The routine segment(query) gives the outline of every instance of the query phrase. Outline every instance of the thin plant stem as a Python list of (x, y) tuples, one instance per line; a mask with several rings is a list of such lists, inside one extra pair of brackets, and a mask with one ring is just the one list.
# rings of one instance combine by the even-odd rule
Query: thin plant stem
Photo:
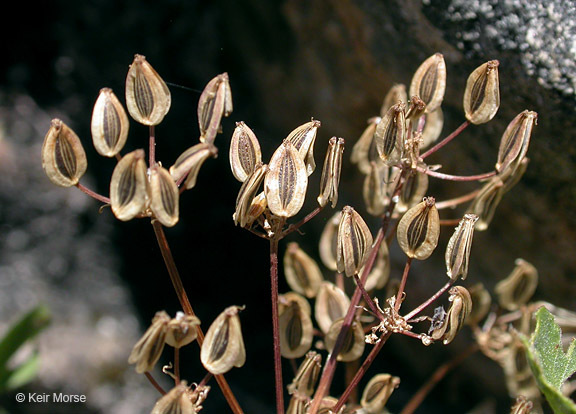
[(398, 311), (401, 305), (402, 297), (403, 296), (412, 261), (412, 257), (408, 257), (405, 266), (402, 277), (398, 292), (397, 293), (396, 300), (394, 306), (396, 312)]
[(196, 387), (197, 388), (202, 387), (207, 384), (210, 379), (212, 378), (213, 374), (209, 372), (208, 372), (201, 381)]
[(370, 297), (367, 291), (366, 291), (357, 274), (353, 275), (357, 286), (360, 290), (364, 299), (364, 300), (371, 311), (375, 315), (381, 320), (383, 320), (383, 316), (376, 306), (374, 302)]
[(461, 220), (462, 219), (440, 219), (439, 222), (440, 226), (454, 226), (459, 224)]
[(445, 180), (452, 181), (460, 181), (462, 182), (477, 181), (492, 177), (498, 173), (496, 171), (492, 171), (476, 175), (468, 176), (462, 176), (446, 174), (435, 171), (430, 170), (429, 168), (418, 167), (415, 169), (419, 172), (424, 173), (430, 176)]
[(406, 315), (405, 314), (404, 319), (408, 321), (418, 314), (441, 296), (445, 292), (452, 286), (455, 280), (450, 280), (432, 296), (416, 308)]
[(443, 147), (451, 141), (456, 137), (466, 128), (470, 125), (470, 122), (467, 120), (457, 128), (450, 134), (431, 148), (429, 149), (420, 156), (421, 159), (424, 159), (430, 155), (434, 153)]
[(154, 166), (156, 162), (155, 153), (155, 145), (156, 147), (155, 138), (155, 126), (150, 124), (149, 129), (149, 167), (153, 167)]
[(119, 153), (118, 152), (115, 156), (115, 157), (118, 163), (119, 162), (120, 162), (122, 158), (121, 154)]
[(297, 223), (289, 226), (282, 234), (282, 238), (293, 232), (297, 230), (303, 225), (312, 219), (319, 213), (323, 210), (324, 207), (320, 206), (319, 206)]
[[(345, 365), (345, 385), (349, 384), (353, 379), (358, 370), (360, 365), (359, 360), (355, 360), (350, 362)], [(347, 399), (357, 404), (358, 400), (358, 391), (356, 386), (352, 391)], [(336, 412), (338, 411), (333, 411)]]
[(480, 188), (462, 196), (447, 200), (435, 203), (435, 205), (438, 210), (455, 207), (460, 204), (473, 200), (477, 195), (480, 191)]
[(175, 381), (175, 385), (178, 385), (180, 382), (180, 348), (178, 347), (174, 347), (174, 369)]
[(163, 395), (167, 394), (166, 393), (166, 392), (158, 383), (153, 377), (150, 372), (146, 371), (144, 374), (151, 384)]
[(270, 266), (271, 288), (272, 315), (273, 329), (273, 338), (274, 360), (275, 376), (276, 404), (277, 414), (284, 414), (284, 400), (283, 395), (282, 372), (280, 346), (279, 324), (278, 303), (278, 237), (274, 237), (270, 239)]
[(467, 358), (479, 350), (479, 346), (475, 344), (439, 367), (436, 370), (429, 378), (427, 382), (416, 392), (401, 412), (401, 414), (412, 414), (421, 404), (433, 388), (451, 371), (463, 362)]
[(97, 193), (78, 182), (76, 185), (77, 188), (86, 194), (95, 199), (104, 203), (109, 204), (110, 204), (110, 199)]

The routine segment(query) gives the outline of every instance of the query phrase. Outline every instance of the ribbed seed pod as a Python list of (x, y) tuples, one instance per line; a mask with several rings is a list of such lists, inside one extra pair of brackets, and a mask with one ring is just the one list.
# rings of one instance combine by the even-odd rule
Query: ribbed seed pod
[[(367, 292), (375, 289), (382, 289), (386, 284), (389, 278), (390, 272), (390, 268), (389, 251), (387, 243), (381, 243), (377, 255), (376, 259), (371, 271), (368, 276), (364, 287)], [(364, 268), (358, 273), (362, 275)]]
[(307, 353), (311, 346), (313, 338), (313, 327), (311, 319), (311, 310), (308, 301), (302, 296), (294, 292), (289, 292), (279, 296), (279, 325), (281, 354), (284, 358), (293, 359), (301, 357)]
[(142, 55), (135, 55), (134, 60), (129, 69), (126, 80), (126, 102), (129, 113), (133, 119), (142, 124), (147, 125), (156, 125), (161, 122), (169, 110), (171, 105), (171, 95), (169, 90), (164, 81)]
[(358, 273), (364, 264), (372, 247), (373, 238), (368, 227), (360, 215), (351, 206), (345, 206), (342, 211), (342, 214), (338, 230), (337, 249), (337, 264), (339, 272), (343, 272), (348, 276), (352, 276)]
[(252, 130), (243, 122), (237, 122), (236, 127), (231, 139), (229, 156), (232, 172), (234, 176), (238, 181), (245, 182), (248, 177), (252, 174), (256, 167), (262, 160), (260, 145), (258, 140)]
[[(237, 226), (239, 223), (242, 228), (250, 225), (258, 217), (254, 217), (255, 214), (250, 214), (250, 210), (261, 185), (268, 170), (268, 166), (260, 164), (246, 181), (242, 185), (236, 200), (236, 210), (233, 216), (234, 221)], [(264, 195), (264, 200), (266, 203), (266, 198)]]
[[(421, 201), (428, 191), (429, 179), (427, 174), (412, 170), (407, 176), (401, 189), (398, 202), (396, 206), (395, 210), (400, 213), (404, 212), (413, 207)], [(419, 164), (420, 167), (425, 167), (425, 164)]]
[(507, 310), (511, 311), (516, 310), (527, 303), (533, 295), (536, 289), (538, 282), (538, 271), (533, 265), (526, 261), (520, 258), (515, 261), (516, 266), (507, 278), (499, 282), (495, 287), (495, 292), (497, 295), (500, 306)]
[(288, 407), (285, 414), (306, 414), (309, 402), (307, 397), (298, 395), (299, 394), (294, 394), (290, 400)]
[(197, 338), (197, 334), (196, 326), (200, 325), (200, 320), (195, 316), (187, 315), (182, 312), (178, 312), (175, 318), (171, 319), (167, 326), (166, 343), (175, 348), (180, 348), (190, 343)]
[(408, 210), (399, 221), (397, 232), (397, 237), (399, 245), (408, 257), (420, 260), (426, 260), (437, 246), (440, 229), (439, 216), (435, 204), (435, 199), (432, 197), (426, 197), (422, 202)]
[[(365, 347), (364, 332), (361, 323), (355, 319), (344, 338), (344, 343), (340, 352), (337, 357), (337, 361), (350, 362), (359, 359), (362, 355)], [(344, 318), (341, 318), (333, 322), (324, 339), (326, 348), (330, 353), (333, 350), (338, 336), (342, 328)]]
[[(442, 109), (443, 108), (439, 107), (434, 111), (426, 114), (426, 121), (424, 127), (422, 131), (422, 142), (419, 149), (424, 149), (428, 147), (432, 144), (437, 141), (442, 131), (444, 122), (444, 118)], [(417, 123), (414, 123), (414, 127), (417, 128)]]
[(378, 164), (383, 164), (378, 154), (374, 140), (374, 134), (378, 124), (381, 120), (381, 118), (377, 117), (369, 120), (368, 125), (358, 140), (353, 146), (350, 159), (352, 163), (356, 164), (361, 173), (365, 174), (369, 174), (371, 161), (375, 162)]
[(365, 176), (363, 187), (363, 196), (367, 212), (374, 216), (379, 216), (383, 214), (390, 201), (386, 194), (387, 184), (386, 175), (390, 168), (384, 165), (379, 165), (372, 161), (370, 173)]
[(318, 410), (318, 414), (341, 414), (343, 413), (346, 407), (345, 405), (336, 413), (333, 411), (333, 407), (336, 405), (338, 400), (334, 397), (328, 396), (329, 397), (324, 397), (321, 402)]
[(200, 142), (205, 143), (213, 144), (217, 133), (220, 132), (222, 116), (227, 117), (233, 111), (232, 96), (227, 73), (222, 73), (213, 78), (205, 87), (199, 99), (198, 108), (197, 112), (198, 116), (200, 134)]
[(299, 155), (306, 167), (307, 176), (311, 175), (315, 168), (315, 163), (313, 154), (314, 146), (318, 128), (321, 126), (321, 122), (317, 120), (313, 120), (300, 126), (295, 129), (289, 134), (285, 140), (291, 143), (298, 152)]
[(45, 137), (42, 149), (42, 166), (47, 176), (53, 184), (63, 187), (70, 187), (76, 185), (84, 174), (87, 167), (87, 159), (82, 145), (76, 133), (63, 122), (58, 119), (52, 119), (49, 131)]
[(317, 198), (319, 205), (323, 207), (330, 201), (332, 202), (331, 207), (333, 208), (336, 206), (338, 198), (338, 189), (340, 178), (342, 163), (342, 158), (345, 142), (343, 138), (332, 137), (329, 142), (329, 147), (326, 156), (322, 172), (320, 184), (320, 194)]
[(190, 189), (195, 186), (199, 171), (204, 162), (211, 157), (216, 159), (217, 153), (217, 148), (210, 144), (204, 143), (199, 143), (186, 150), (178, 157), (173, 166), (170, 167), (170, 172), (175, 182), (180, 182), (185, 177), (187, 177), (184, 186), (186, 189)]
[(418, 95), (426, 104), (426, 112), (431, 112), (437, 109), (441, 104), (443, 100), (446, 84), (446, 68), (444, 59), (442, 54), (437, 53), (424, 61), (416, 71), (411, 82), (409, 96)]
[(148, 200), (147, 193), (147, 186), (148, 184), (146, 164), (144, 159), (145, 153), (141, 148), (125, 155), (117, 164), (112, 175), (110, 185), (110, 202), (113, 213), (119, 220), (126, 221), (135, 217), (144, 211)]
[(296, 149), (289, 141), (285, 140), (274, 153), (271, 159), (267, 173), (264, 180), (264, 189), (270, 211), (275, 215), (281, 217), (291, 217), (297, 214), (300, 210), (304, 202), (308, 181), (305, 165)]
[(328, 282), (323, 282), (317, 294), (315, 305), (315, 318), (322, 332), (327, 333), (330, 328), (335, 321), (345, 316), (350, 304), (350, 300), (345, 293), (332, 283)]
[(230, 306), (221, 313), (211, 325), (206, 334), (201, 350), (201, 362), (208, 371), (215, 375), (226, 373), (233, 367), (240, 367), (244, 365), (245, 361), (245, 350), (238, 313), (242, 309), (237, 306)]
[(515, 170), (526, 155), (531, 137), (533, 127), (537, 122), (538, 113), (531, 111), (525, 110), (514, 118), (507, 127), (501, 139), (499, 149), (497, 162), (495, 167), (498, 172), (502, 174), (506, 172), (509, 168)]
[(195, 406), (192, 402), (189, 395), (190, 391), (186, 381), (182, 381), (159, 399), (152, 410), (151, 414), (195, 414), (198, 412)]
[(475, 325), (479, 323), (489, 312), (492, 301), (490, 294), (487, 290), (482, 283), (478, 283), (470, 287), (469, 292), (471, 297), (472, 303), (472, 309), (465, 322), (468, 325)]
[(361, 400), (361, 405), (367, 414), (378, 414), (382, 412), (389, 398), (393, 392), (400, 385), (400, 378), (392, 376), (389, 374), (379, 374), (372, 377), (364, 389)]
[(460, 275), (463, 281), (467, 278), (469, 260), (475, 223), (477, 222), (479, 216), (472, 214), (465, 214), (463, 218), (458, 225), (448, 243), (445, 255), (445, 261), (447, 269), (447, 274), (450, 279), (456, 280)]
[(309, 298), (315, 297), (323, 280), (322, 274), (316, 262), (299, 247), (298, 243), (292, 242), (288, 244), (284, 257), (284, 269), (286, 280), (291, 288), (295, 291)]
[(396, 165), (401, 159), (403, 154), (406, 137), (406, 129), (405, 106), (402, 102), (391, 107), (377, 126), (374, 135), (375, 144), (379, 155), (384, 164), (388, 166)]
[(338, 211), (327, 221), (320, 238), (319, 247), (319, 254), (323, 264), (331, 271), (337, 271), (337, 251), (338, 229), (341, 218), (341, 211)]
[(407, 97), (406, 86), (403, 84), (394, 84), (390, 89), (385, 96), (382, 104), (380, 113), (383, 118), (390, 108), (392, 106), (401, 102), (407, 102)]
[(124, 146), (128, 135), (129, 125), (129, 121), (125, 111), (122, 105), (110, 88), (101, 89), (93, 110), (91, 122), (91, 133), (94, 147), (101, 156), (112, 157), (119, 153)]
[(179, 190), (169, 171), (157, 164), (150, 169), (149, 193), (150, 203), (150, 207), (156, 219), (165, 226), (170, 227), (174, 226), (179, 221)]
[(160, 310), (154, 317), (150, 326), (141, 338), (135, 345), (128, 359), (128, 364), (136, 364), (135, 368), (137, 373), (142, 373), (151, 371), (158, 360), (161, 354), (165, 344), (168, 323), (170, 322), (170, 318), (166, 312)]
[(494, 117), (498, 110), (500, 105), (499, 80), (498, 72), (499, 60), (492, 60), (483, 64), (474, 70), (468, 78), (464, 94), (463, 103), (466, 118), (473, 124), (482, 124), (488, 122)]
[(449, 300), (451, 304), (442, 325), (432, 331), (431, 336), (433, 340), (443, 340), (443, 344), (446, 345), (450, 343), (455, 337), (457, 333), (462, 327), (472, 307), (472, 301), (469, 292), (463, 286), (454, 286), (449, 291), (450, 295)]
[(476, 214), (479, 218), (475, 226), (476, 230), (481, 231), (486, 230), (494, 215), (496, 209), (503, 195), (503, 184), (501, 179), (497, 176), (495, 176), (486, 183), (484, 185), (473, 201), (468, 209), (468, 213)]
[(290, 395), (297, 394), (295, 395), (310, 397), (313, 395), (318, 378), (322, 367), (321, 363), (322, 359), (321, 355), (314, 351), (310, 351), (306, 355), (299, 368), (291, 384), (289, 384), (287, 388)]

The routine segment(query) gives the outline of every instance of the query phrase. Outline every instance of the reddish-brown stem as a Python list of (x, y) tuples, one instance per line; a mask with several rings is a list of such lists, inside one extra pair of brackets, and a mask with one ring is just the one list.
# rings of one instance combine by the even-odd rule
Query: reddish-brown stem
[(77, 188), (86, 194), (95, 199), (104, 203), (109, 204), (110, 204), (110, 199), (95, 192), (89, 189), (80, 183), (78, 182), (76, 185)]
[(282, 372), (280, 346), (279, 324), (278, 303), (278, 237), (274, 237), (270, 239), (270, 266), (271, 288), (272, 315), (273, 329), (273, 341), (274, 359), (275, 377), (276, 399), (276, 410), (277, 414), (284, 414), (284, 400), (283, 395)]
[(208, 372), (201, 381), (196, 387), (197, 388), (205, 386), (212, 377), (213, 375), (212, 373)]
[(319, 206), (297, 223), (289, 226), (282, 234), (282, 238), (293, 232), (297, 230), (303, 225), (309, 221), (322, 211), (324, 207)]
[(422, 339), (422, 335), (407, 330), (403, 330), (399, 332), (399, 333), (406, 336), (420, 340)]
[(455, 280), (450, 280), (432, 296), (416, 308), (406, 315), (405, 314), (404, 319), (408, 321), (418, 314), (441, 296), (445, 292), (451, 287)]
[(370, 309), (372, 313), (381, 320), (383, 320), (383, 316), (376, 306), (374, 302), (365, 289), (364, 286), (359, 278), (357, 274), (353, 275), (357, 286), (360, 290), (365, 301), (367, 305)]
[(440, 219), (439, 222), (440, 226), (454, 226), (459, 224), (461, 220), (462, 219)]
[(178, 385), (180, 382), (180, 352), (180, 348), (175, 346), (174, 351), (174, 369), (175, 381), (175, 385)]
[(405, 266), (402, 277), (398, 292), (397, 293), (396, 300), (394, 306), (396, 312), (398, 311), (401, 305), (402, 300), (407, 280), (411, 265), (412, 259), (411, 257), (408, 257)]
[(151, 384), (163, 395), (167, 394), (166, 393), (166, 392), (151, 375), (150, 372), (146, 371), (144, 374)]
[(115, 156), (115, 157), (117, 161), (117, 162), (121, 161), (122, 157), (123, 156), (119, 153), (118, 152)]
[(413, 396), (401, 412), (401, 414), (412, 414), (421, 404), (430, 391), (452, 370), (463, 362), (468, 357), (479, 350), (479, 346), (475, 344), (449, 361), (440, 366), (436, 370), (428, 380)]
[(462, 196), (455, 198), (439, 202), (436, 202), (435, 206), (439, 210), (448, 208), (455, 207), (460, 204), (473, 200), (480, 191), (480, 188)]
[[(345, 384), (347, 385), (352, 381), (360, 366), (360, 360), (355, 360), (345, 364)], [(358, 392), (356, 386), (349, 395), (348, 400), (354, 403), (358, 403)], [(336, 412), (338, 411), (333, 411)]]
[(424, 173), (430, 176), (449, 181), (459, 181), (464, 182), (477, 181), (492, 177), (498, 173), (496, 171), (492, 171), (487, 173), (469, 176), (462, 176), (446, 174), (435, 171), (422, 167), (418, 167), (415, 169), (419, 172)]
[(421, 154), (420, 158), (423, 159), (434, 153), (443, 147), (460, 134), (470, 123), (469, 121), (466, 121), (462, 124), (450, 134), (431, 148), (422, 154)]
[(149, 167), (153, 167), (154, 166), (156, 162), (155, 153), (155, 145), (156, 147), (155, 138), (155, 126), (150, 124), (149, 129)]

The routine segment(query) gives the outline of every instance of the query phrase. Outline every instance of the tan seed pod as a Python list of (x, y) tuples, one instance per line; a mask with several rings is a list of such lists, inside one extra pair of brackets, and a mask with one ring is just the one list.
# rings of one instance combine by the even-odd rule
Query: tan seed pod
[(232, 173), (237, 180), (243, 182), (252, 174), (258, 164), (262, 161), (261, 151), (259, 142), (252, 130), (243, 122), (236, 122), (236, 128), (231, 139), (229, 156)]
[(156, 219), (166, 227), (172, 227), (179, 221), (179, 190), (168, 170), (157, 164), (150, 169), (149, 188), (150, 207)]
[(245, 224), (243, 227), (249, 227), (263, 214), (267, 207), (267, 201), (263, 191), (257, 195), (253, 198), (247, 211), (244, 216), (245, 218), (240, 222)]
[(199, 143), (186, 150), (178, 157), (173, 166), (170, 167), (170, 172), (175, 182), (180, 182), (185, 177), (187, 177), (184, 185), (186, 189), (190, 189), (195, 186), (200, 168), (209, 157), (216, 158), (217, 154), (217, 148), (210, 144), (204, 143)]
[(506, 193), (517, 184), (526, 171), (529, 161), (529, 159), (525, 157), (520, 162), (515, 169), (507, 169), (507, 171), (499, 175), (503, 183), (502, 194)]
[(298, 243), (293, 242), (288, 244), (284, 257), (284, 272), (289, 286), (295, 291), (309, 298), (314, 298), (323, 280), (322, 274), (316, 261), (307, 254), (299, 247)]
[(379, 156), (385, 165), (390, 166), (395, 165), (402, 159), (406, 137), (406, 129), (405, 106), (403, 103), (398, 103), (390, 108), (377, 126), (373, 137)]
[(463, 218), (458, 225), (448, 243), (445, 255), (445, 261), (447, 269), (447, 274), (450, 279), (456, 280), (460, 275), (463, 281), (467, 278), (469, 259), (472, 242), (475, 223), (477, 222), (479, 216), (472, 214), (465, 214)]
[(289, 384), (287, 388), (290, 395), (296, 395), (310, 397), (313, 395), (318, 378), (322, 367), (321, 363), (322, 359), (321, 355), (314, 351), (310, 351), (306, 355), (299, 368), (291, 384)]
[(450, 295), (449, 300), (451, 304), (444, 320), (441, 326), (433, 330), (431, 334), (432, 339), (437, 340), (443, 339), (443, 345), (446, 345), (453, 341), (457, 333), (462, 327), (466, 319), (472, 308), (472, 301), (468, 290), (461, 286), (454, 286), (449, 291)]
[(367, 212), (372, 215), (377, 217), (382, 215), (390, 201), (387, 195), (387, 182), (386, 175), (390, 168), (384, 165), (379, 165), (372, 161), (370, 173), (365, 176), (363, 187), (363, 196)]
[(228, 75), (227, 73), (223, 73), (213, 78), (205, 87), (199, 99), (198, 108), (198, 117), (200, 133), (200, 142), (213, 144), (217, 133), (220, 132), (222, 116), (227, 117), (233, 110), (232, 98)]
[(211, 373), (215, 375), (223, 374), (227, 372), (233, 367), (240, 367), (244, 365), (246, 357), (240, 322), (238, 315), (241, 308), (237, 306), (230, 306), (221, 313), (211, 325), (206, 334), (201, 350), (201, 361), (205, 368)]
[(327, 221), (320, 238), (319, 247), (319, 254), (323, 264), (331, 271), (337, 271), (337, 264), (336, 260), (337, 252), (338, 227), (341, 219), (341, 211), (338, 211)]
[(156, 125), (161, 122), (169, 110), (171, 105), (171, 94), (166, 84), (149, 63), (147, 62), (145, 57), (137, 54), (129, 69), (126, 80), (126, 102), (129, 113), (133, 119), (142, 124), (147, 125)]
[(371, 160), (381, 165), (382, 161), (381, 161), (377, 151), (374, 139), (374, 134), (378, 124), (382, 120), (379, 117), (373, 118), (368, 121), (368, 125), (358, 140), (353, 147), (350, 159), (352, 163), (356, 164), (361, 173), (366, 174), (370, 174), (370, 166)]
[[(341, 350), (337, 357), (337, 361), (348, 362), (355, 361), (362, 356), (365, 346), (365, 336), (360, 321), (354, 320), (350, 328), (344, 338), (344, 342)], [(326, 348), (330, 353), (333, 350), (338, 336), (342, 328), (344, 318), (340, 318), (333, 323), (325, 336), (324, 341)]]
[(333, 208), (336, 206), (338, 198), (338, 188), (340, 180), (342, 162), (342, 158), (345, 142), (343, 138), (332, 137), (329, 142), (329, 147), (326, 156), (322, 172), (320, 183), (320, 194), (317, 199), (320, 206), (323, 207), (330, 201), (332, 202), (331, 207)]
[(501, 138), (496, 166), (496, 171), (502, 174), (506, 172), (509, 168), (515, 170), (526, 155), (531, 137), (533, 127), (537, 122), (538, 113), (526, 110), (519, 114), (510, 122)]
[(299, 394), (294, 394), (291, 398), (287, 409), (285, 414), (306, 414), (308, 409), (309, 401), (307, 397), (298, 395)]
[(482, 283), (478, 283), (470, 287), (469, 292), (471, 297), (472, 303), (472, 309), (465, 322), (468, 325), (476, 325), (489, 313), (492, 300), (490, 294), (487, 290)]
[(200, 325), (200, 320), (195, 316), (187, 315), (182, 312), (178, 312), (175, 318), (171, 319), (167, 326), (166, 343), (175, 348), (180, 348), (190, 343), (197, 338), (197, 334), (196, 326)]
[[(374, 265), (366, 280), (364, 287), (367, 292), (375, 289), (382, 289), (386, 284), (389, 278), (390, 272), (390, 268), (389, 251), (387, 243), (381, 243), (377, 255)], [(362, 275), (364, 268), (358, 273)]]
[(342, 214), (338, 230), (337, 253), (337, 264), (339, 272), (343, 272), (348, 276), (352, 276), (358, 273), (365, 263), (372, 246), (373, 238), (368, 227), (360, 215), (351, 206), (345, 206), (342, 211)]
[(312, 344), (313, 336), (313, 327), (311, 319), (311, 310), (308, 301), (302, 296), (294, 292), (289, 292), (279, 296), (279, 325), (281, 354), (284, 358), (293, 359), (304, 356), (309, 350)]
[(407, 102), (407, 97), (406, 86), (403, 84), (394, 84), (386, 94), (382, 104), (380, 113), (383, 118), (390, 108), (392, 106), (401, 102)]
[(474, 70), (468, 78), (464, 94), (463, 103), (466, 118), (473, 124), (482, 124), (490, 121), (498, 111), (500, 104), (499, 79), (498, 72), (499, 60), (492, 60), (483, 64)]
[(308, 177), (306, 171), (306, 167), (296, 149), (289, 141), (285, 140), (274, 153), (271, 159), (264, 181), (264, 189), (270, 211), (275, 215), (281, 217), (291, 217), (297, 214), (300, 210), (304, 202), (308, 181)]
[(328, 396), (329, 397), (324, 397), (321, 402), (318, 410), (318, 414), (343, 414), (344, 410), (346, 409), (346, 405), (343, 405), (342, 407), (337, 413), (333, 411), (333, 407), (337, 404), (338, 400), (334, 397)]
[(360, 404), (367, 414), (378, 414), (383, 412), (385, 406), (392, 393), (400, 385), (400, 378), (392, 376), (389, 374), (379, 374), (372, 377), (364, 389)]
[(527, 303), (533, 295), (536, 289), (538, 282), (538, 272), (536, 268), (528, 262), (520, 258), (515, 261), (515, 267), (508, 277), (499, 282), (495, 287), (495, 292), (498, 297), (498, 301), (501, 307), (510, 311), (516, 310)]
[(473, 201), (468, 209), (468, 213), (476, 214), (479, 218), (475, 226), (475, 230), (482, 231), (487, 229), (493, 218), (496, 209), (502, 198), (503, 192), (503, 182), (497, 175), (484, 184), (484, 185)]
[(442, 54), (437, 53), (424, 61), (416, 71), (411, 82), (409, 96), (418, 95), (426, 104), (426, 111), (431, 112), (437, 109), (441, 104), (443, 100), (446, 84), (446, 68), (444, 59)]
[(135, 368), (137, 373), (142, 373), (151, 371), (160, 357), (165, 344), (168, 323), (170, 322), (170, 318), (166, 312), (160, 311), (153, 317), (151, 325), (133, 348), (128, 360), (128, 364), (136, 364)]
[(141, 148), (125, 155), (117, 164), (113, 172), (110, 184), (110, 202), (113, 213), (119, 220), (126, 221), (131, 219), (137, 216), (144, 211), (148, 200), (147, 193), (147, 170), (144, 158), (145, 154)]
[(534, 405), (533, 402), (528, 399), (525, 396), (521, 395), (516, 398), (515, 403), (511, 408), (510, 413), (511, 414), (529, 414), (533, 412)]
[[(413, 207), (421, 201), (428, 191), (429, 183), (429, 179), (427, 174), (412, 170), (407, 176), (401, 189), (397, 205), (395, 209), (398, 213), (402, 213)], [(418, 166), (426, 168), (422, 163)]]
[(76, 185), (84, 174), (87, 168), (87, 161), (84, 149), (76, 133), (63, 122), (58, 119), (52, 119), (49, 131), (45, 137), (42, 149), (42, 166), (47, 176), (53, 184), (63, 187), (70, 187)]
[(259, 164), (249, 178), (245, 181), (240, 189), (236, 202), (236, 210), (233, 216), (234, 221), (236, 225), (240, 224), (241, 227), (246, 227), (251, 225), (257, 217), (257, 213), (261, 210), (265, 209), (267, 202), (265, 195), (261, 193), (257, 201), (256, 195), (268, 171), (268, 166), (266, 165)]
[(318, 128), (322, 125), (319, 120), (312, 120), (296, 128), (287, 136), (285, 140), (291, 143), (298, 152), (299, 155), (306, 167), (307, 176), (311, 175), (315, 168), (315, 163), (313, 154), (314, 146)]
[(152, 410), (151, 414), (195, 414), (199, 412), (191, 400), (189, 395), (190, 391), (186, 381), (182, 381), (159, 399)]
[(124, 146), (128, 135), (129, 125), (129, 121), (125, 111), (122, 105), (110, 88), (102, 88), (98, 97), (93, 110), (91, 122), (91, 133), (94, 147), (101, 156), (112, 157), (119, 153)]
[[(444, 117), (443, 112), (441, 107), (439, 107), (434, 111), (426, 114), (426, 121), (424, 127), (422, 131), (422, 142), (419, 149), (424, 149), (432, 145), (439, 137), (442, 131), (444, 122)], [(417, 128), (417, 123), (414, 123), (414, 127)]]
[(332, 325), (336, 320), (344, 317), (350, 304), (350, 300), (345, 293), (332, 283), (328, 282), (323, 282), (317, 294), (315, 305), (315, 318), (322, 332), (327, 333)]
[(398, 243), (404, 252), (408, 257), (420, 260), (426, 260), (437, 246), (440, 229), (439, 215), (435, 205), (435, 199), (432, 197), (426, 197), (423, 201), (406, 212), (400, 220), (398, 225), (397, 234)]

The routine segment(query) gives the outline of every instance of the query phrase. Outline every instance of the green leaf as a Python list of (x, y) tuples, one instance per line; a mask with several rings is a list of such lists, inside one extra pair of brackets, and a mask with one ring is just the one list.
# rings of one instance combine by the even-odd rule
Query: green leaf
[(38, 370), (40, 360), (39, 355), (36, 351), (32, 356), (22, 363), (16, 368), (10, 372), (5, 384), (2, 385), (7, 389), (10, 390), (18, 388), (28, 383), (34, 379)]
[(530, 339), (521, 337), (526, 348), (526, 352), (529, 364), (540, 390), (544, 395), (555, 413), (576, 413), (576, 404), (561, 393), (561, 386), (576, 370), (576, 355), (575, 351), (576, 343), (573, 339), (565, 354), (561, 342), (561, 329), (554, 321), (554, 317), (544, 306), (536, 312), (536, 328)]

